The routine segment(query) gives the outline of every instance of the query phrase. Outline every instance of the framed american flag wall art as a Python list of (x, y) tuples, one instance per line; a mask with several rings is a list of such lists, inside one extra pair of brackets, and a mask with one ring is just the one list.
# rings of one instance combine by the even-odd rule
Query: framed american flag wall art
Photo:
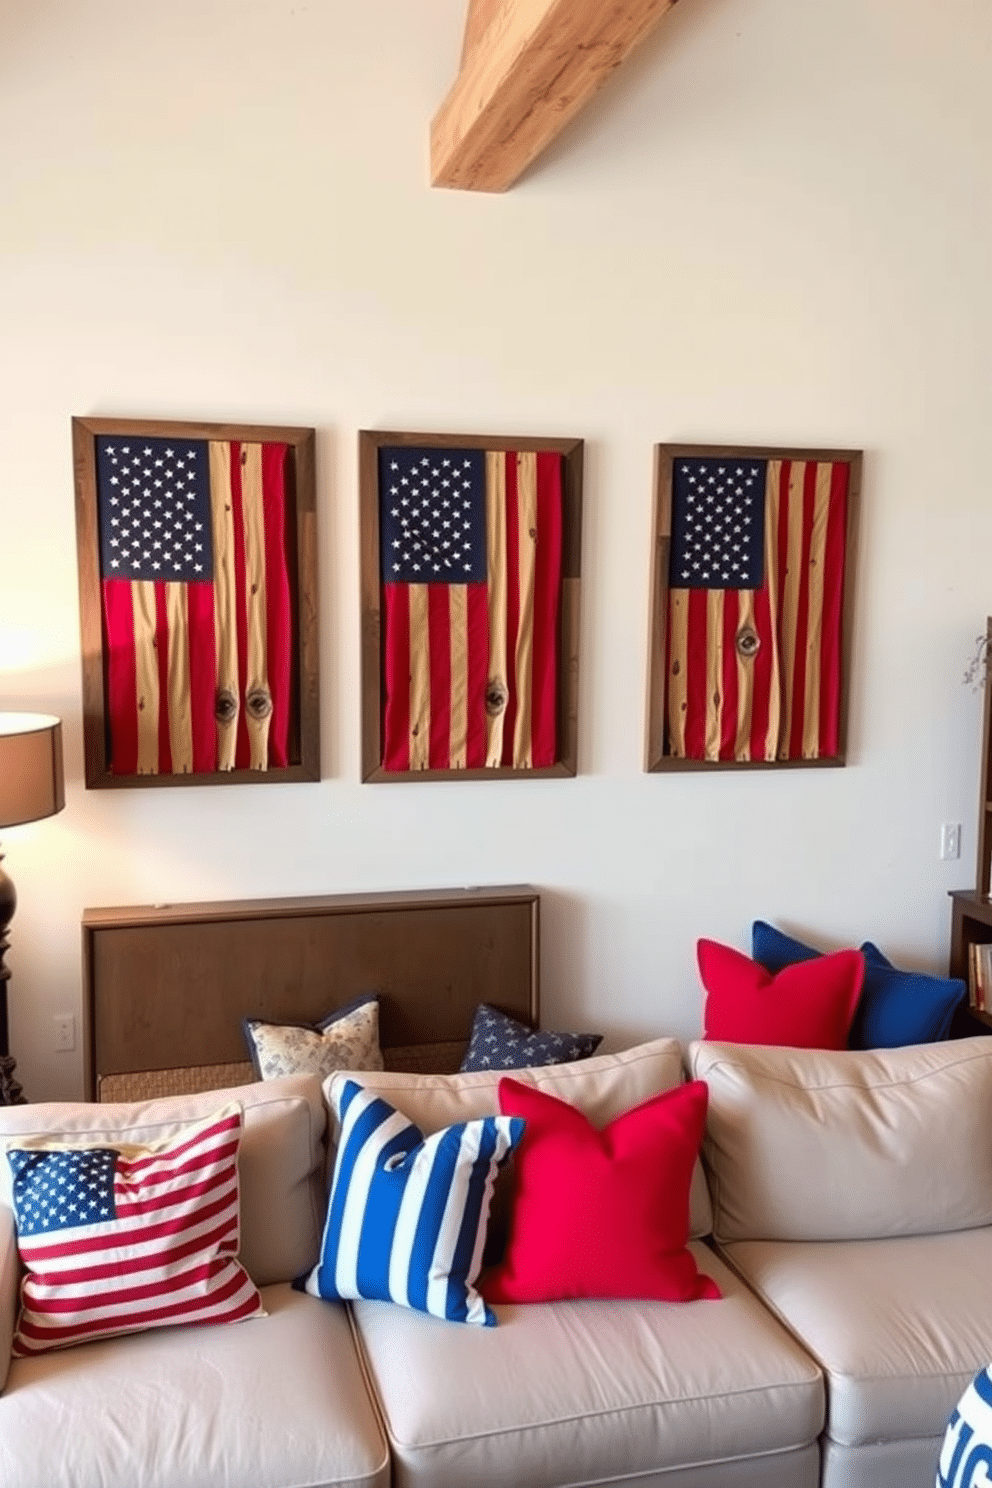
[(92, 418), (72, 419), (81, 625), (86, 786), (96, 788), (291, 782), (320, 779), (319, 745), (314, 430), (308, 428)]
[(581, 440), (363, 431), (359, 435), (362, 638), (362, 771), (365, 782), (575, 776), (577, 769), (577, 698), (579, 659), (579, 600), (583, 444)]
[(844, 765), (845, 761), (857, 535), (862, 456), (858, 451), (660, 444), (655, 447), (655, 505), (646, 752), (647, 771)]

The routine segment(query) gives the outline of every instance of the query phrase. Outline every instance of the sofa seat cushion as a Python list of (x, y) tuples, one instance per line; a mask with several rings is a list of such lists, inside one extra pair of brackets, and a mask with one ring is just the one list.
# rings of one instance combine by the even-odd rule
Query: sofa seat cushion
[(981, 1283), (992, 1271), (992, 1227), (947, 1234), (830, 1243), (740, 1242), (723, 1248), (732, 1264), (821, 1364), (826, 1379), (829, 1410), (825, 1437), (842, 1448), (931, 1437), (938, 1445), (955, 1404), (979, 1367), (988, 1361), (992, 1326), (992, 1292)]
[(722, 1299), (681, 1303), (581, 1300), (496, 1307), (500, 1326), (494, 1329), (452, 1328), (441, 1321), (378, 1302), (352, 1303), (353, 1324), (393, 1450), (395, 1483), (402, 1488), (489, 1488), (496, 1482), (519, 1488), (546, 1488), (547, 1484), (614, 1482), (734, 1459), (799, 1452), (817, 1439), (824, 1413), (822, 1377), (816, 1366), (722, 1262), (704, 1244), (691, 1244), (699, 1266), (716, 1280)]
[(112, 1339), (13, 1363), (0, 1404), (0, 1483), (35, 1488), (71, 1482), (74, 1488), (105, 1488), (109, 1484), (140, 1484), (142, 1488), (225, 1488), (246, 1483), (253, 1488), (388, 1488), (388, 1451), (365, 1385), (343, 1305), (316, 1301), (279, 1284), (262, 1289), (267, 1316), (240, 1328), (169, 1329)]

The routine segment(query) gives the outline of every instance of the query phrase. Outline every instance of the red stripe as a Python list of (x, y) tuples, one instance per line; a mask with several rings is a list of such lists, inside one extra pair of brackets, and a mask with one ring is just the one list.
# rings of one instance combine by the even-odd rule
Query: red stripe
[(537, 457), (537, 534), (534, 609), (532, 705), (532, 755), (534, 767), (550, 766), (557, 760), (557, 710), (558, 688), (559, 614), (562, 574), (562, 480), (563, 456), (553, 452), (538, 452)]
[(842, 628), (849, 468), (846, 463), (836, 462), (832, 469), (824, 559), (824, 586), (822, 628), (820, 704), (820, 751), (822, 757), (836, 757), (840, 748), (839, 734), (843, 635)]
[(406, 771), (410, 769), (409, 727), (410, 693), (410, 619), (408, 586), (404, 584), (383, 584), (384, 657), (383, 672), (382, 763), (385, 770)]
[(183, 1234), (193, 1221), (204, 1225), (221, 1215), (225, 1216), (219, 1228), (190, 1240), (183, 1246), (169, 1246), (168, 1254), (180, 1256), (202, 1249), (206, 1243), (223, 1237), (237, 1217), (236, 1194), (232, 1194), (229, 1187), (212, 1204), (200, 1206), (195, 1213), (180, 1214), (158, 1224), (149, 1224), (147, 1217), (137, 1216), (135, 1225), (130, 1224), (128, 1216), (99, 1222), (100, 1233), (88, 1235), (78, 1240), (36, 1245), (32, 1236), (22, 1237), (21, 1251), (34, 1267), (45, 1267), (48, 1278), (58, 1278), (69, 1284), (74, 1280), (91, 1280), (123, 1270), (145, 1269), (161, 1263), (161, 1253), (157, 1256), (150, 1255), (125, 1263), (119, 1259), (108, 1268), (95, 1264), (89, 1268), (58, 1269), (55, 1263), (89, 1255), (105, 1255), (127, 1245), (149, 1242)]
[(281, 443), (262, 444), (262, 465), (267, 623), (267, 674), (272, 703), (268, 743), (268, 763), (276, 768), (289, 763), (289, 731), (292, 684), (292, 615), (287, 550), (285, 474), (287, 446)]
[(487, 749), (486, 702), (486, 691), (489, 672), (489, 634), (488, 591), (485, 582), (467, 585), (467, 637), (468, 659), (466, 768), (481, 768), (485, 766)]
[[(108, 1301), (121, 1306), (132, 1302), (167, 1296), (182, 1289), (198, 1286), (204, 1291), (212, 1279), (225, 1275), (230, 1269), (230, 1256), (220, 1255), (185, 1269), (170, 1270), (170, 1275), (129, 1287), (114, 1287), (112, 1293), (95, 1293), (70, 1296), (63, 1287), (57, 1296), (44, 1297), (32, 1286), (32, 1310), (39, 1318), (56, 1320), (60, 1315), (107, 1307)], [(171, 1254), (161, 1258), (162, 1265), (171, 1265), (173, 1258)], [(120, 1273), (111, 1270), (110, 1275), (115, 1277)]]
[(705, 754), (706, 687), (707, 661), (707, 590), (690, 588), (687, 592), (687, 629), (685, 757), (691, 759), (703, 759)]
[(516, 452), (508, 451), (504, 454), (506, 530), (506, 655), (502, 663), (502, 674), (507, 680), (508, 700), (504, 715), (501, 764), (508, 767), (513, 764), (515, 721), (518, 708), (518, 691), (515, 678), (515, 660), (517, 639), (520, 625), (519, 556), (518, 461)]
[(162, 1190), (171, 1185), (177, 1191), (185, 1191), (195, 1184), (202, 1182), (205, 1175), (224, 1171), (225, 1160), (237, 1153), (239, 1142), (236, 1136), (234, 1141), (206, 1152), (182, 1164), (153, 1166), (137, 1173), (128, 1169), (123, 1163), (119, 1164), (116, 1176), (118, 1184), (134, 1187), (138, 1184), (150, 1191)]
[(109, 735), (110, 772), (120, 775), (134, 775), (137, 769), (137, 686), (134, 647), (133, 614), (130, 583), (124, 580), (103, 580), (102, 588), (104, 613), (107, 728)]
[(738, 590), (727, 590), (724, 595), (722, 649), (721, 707), (720, 716), (721, 724), (719, 754), (721, 760), (734, 760), (737, 723), (738, 682), (737, 669), (736, 641), (739, 619)]
[(247, 636), (248, 632), (243, 504), (241, 469), (241, 443), (230, 442), (230, 467), (233, 525), (234, 583), (235, 587), (239, 708), (236, 733), (235, 766), (240, 769), (248, 769), (250, 762), (250, 747), (247, 729), (247, 719), (244, 705), (247, 673)]
[[(202, 1321), (233, 1321), (259, 1310), (260, 1298), (242, 1269), (231, 1261), (224, 1263), (233, 1273), (225, 1285), (199, 1299), (181, 1299), (160, 1307), (136, 1311), (129, 1310), (116, 1322), (105, 1317), (92, 1319), (50, 1330), (38, 1327), (25, 1317), (19, 1325), (19, 1332), (23, 1337), (46, 1341), (50, 1348), (56, 1339), (63, 1345), (95, 1334), (128, 1331), (166, 1324), (178, 1318), (185, 1322), (196, 1322), (198, 1313), (204, 1314)], [(251, 1288), (251, 1295), (243, 1302), (217, 1316), (209, 1316), (220, 1306), (240, 1294), (247, 1283)], [(114, 1298), (103, 1298), (104, 1307)]]
[(677, 737), (671, 726), (670, 717), (670, 703), (669, 690), (671, 686), (672, 670), (671, 640), (672, 634), (672, 610), (671, 585), (669, 584), (665, 622), (664, 651), (664, 668), (662, 688), (663, 706), (663, 744), (662, 755), (676, 756), (680, 754)]
[[(171, 1210), (178, 1211), (189, 1223), (189, 1206), (199, 1200), (203, 1207), (197, 1209), (197, 1217), (218, 1211), (216, 1203), (209, 1212), (203, 1202), (207, 1196), (221, 1190), (224, 1197), (234, 1180), (231, 1170), (212, 1174), (198, 1183), (184, 1185), (178, 1189), (170, 1190), (159, 1184), (143, 1184), (136, 1194), (125, 1193), (117, 1198), (117, 1222), (125, 1225), (135, 1221), (147, 1222), (146, 1217), (150, 1215), (164, 1216)], [(138, 1196), (147, 1186), (158, 1190), (143, 1198)]]
[(172, 774), (172, 766), (169, 715), (169, 628), (164, 583), (154, 582), (155, 613), (155, 657), (158, 674), (159, 688), (158, 733), (158, 770), (160, 774)]
[(801, 514), (801, 538), (799, 564), (799, 588), (794, 651), (792, 710), (788, 733), (788, 757), (794, 759), (803, 758), (803, 737), (805, 718), (805, 695), (810, 589), (809, 560), (814, 512), (817, 465), (815, 461), (807, 461), (804, 469)]
[[(179, 1161), (186, 1154), (201, 1149), (205, 1159), (215, 1156), (224, 1156), (237, 1151), (237, 1139), (241, 1130), (241, 1120), (237, 1113), (217, 1123), (199, 1130), (184, 1142), (170, 1145), (167, 1152), (151, 1152), (145, 1157), (130, 1159), (120, 1157), (118, 1167), (119, 1171), (135, 1174), (159, 1167), (171, 1171), (179, 1171)], [(219, 1146), (219, 1139), (225, 1134), (230, 1134), (235, 1139), (226, 1146)]]
[(428, 753), (430, 769), (447, 769), (450, 765), (451, 684), (449, 585), (445, 584), (427, 584), (428, 651), (430, 675), (430, 715)]
[(216, 674), (216, 657), (213, 584), (209, 582), (191, 582), (186, 586), (188, 615), (191, 721), (194, 772), (215, 772), (217, 767), (217, 738), (215, 712)]
[[(47, 1291), (57, 1287), (64, 1296), (73, 1297), (81, 1307), (89, 1300), (82, 1288), (88, 1284), (103, 1282), (117, 1283), (121, 1278), (140, 1277), (142, 1273), (160, 1271), (178, 1264), (187, 1259), (206, 1254), (211, 1250), (233, 1255), (237, 1246), (237, 1209), (231, 1205), (227, 1218), (211, 1230), (182, 1244), (170, 1243), (169, 1236), (161, 1237), (165, 1242), (152, 1254), (144, 1256), (130, 1256), (125, 1253), (128, 1246), (140, 1244), (150, 1237), (139, 1231), (129, 1234), (110, 1236), (103, 1250), (111, 1258), (102, 1264), (63, 1270), (52, 1267), (39, 1270), (31, 1256), (32, 1272), (31, 1281), (33, 1300), (40, 1309), (44, 1305)], [(173, 1234), (182, 1235), (181, 1227)]]
[[(25, 1340), (25, 1346), (14, 1348), (14, 1357), (29, 1357), (46, 1350), (67, 1347), (75, 1343), (137, 1331), (140, 1324), (144, 1329), (176, 1323), (194, 1326), (202, 1326), (218, 1323), (240, 1321), (261, 1313), (261, 1301), (254, 1292), (245, 1301), (217, 1312), (210, 1310), (209, 1299), (192, 1314), (188, 1308), (180, 1307), (165, 1313), (148, 1314), (144, 1323), (135, 1315), (113, 1322), (95, 1320), (91, 1323), (74, 1327), (62, 1327), (56, 1330), (41, 1330), (24, 1323), (19, 1327), (19, 1336)], [(33, 1348), (27, 1346), (29, 1341), (35, 1341), (38, 1345)]]

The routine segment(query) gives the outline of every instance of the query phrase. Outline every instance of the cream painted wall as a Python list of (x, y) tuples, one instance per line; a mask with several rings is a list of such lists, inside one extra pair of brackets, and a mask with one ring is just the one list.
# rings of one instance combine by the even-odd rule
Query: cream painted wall
[[(6, 833), (7, 866), (21, 895), (10, 947), (12, 1038), (24, 1086), (35, 1099), (80, 1093), (80, 1055), (50, 1052), (52, 1015), (80, 1011), (79, 917), (85, 905), (530, 880), (542, 888), (544, 1021), (605, 1029), (612, 1045), (657, 1032), (697, 1033), (701, 1008), (693, 944), (703, 934), (744, 947), (757, 914), (830, 947), (870, 936), (907, 965), (944, 968), (951, 888), (973, 884), (980, 704), (961, 676), (992, 601), (988, 442), (992, 352), (992, 89), (992, 12), (983, 0), (836, 0), (830, 7), (785, 0), (686, 0), (518, 187), (500, 198), (432, 191), (427, 182), (428, 121), (457, 70), (464, 0), (32, 0), (0, 0), (0, 498), (4, 557), (0, 601), (0, 706), (56, 710), (66, 721), (68, 804), (59, 818)], [(75, 413), (313, 424), (318, 429), (323, 775), (319, 785), (86, 792), (83, 781), (70, 418)], [(356, 430), (374, 427), (582, 435), (586, 450), (579, 778), (569, 781), (362, 786), (359, 781)], [(642, 769), (653, 443), (666, 440), (854, 446), (866, 450), (850, 760), (844, 770), (646, 776)], [(937, 860), (941, 821), (963, 822), (961, 862)]]

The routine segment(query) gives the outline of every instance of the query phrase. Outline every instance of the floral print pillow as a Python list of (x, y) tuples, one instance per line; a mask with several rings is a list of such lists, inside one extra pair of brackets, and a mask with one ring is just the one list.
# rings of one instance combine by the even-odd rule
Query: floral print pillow
[(358, 998), (314, 1024), (280, 1024), (262, 1019), (244, 1018), (243, 1029), (253, 1066), (259, 1079), (268, 1080), (292, 1074), (311, 1073), (322, 1078), (336, 1071), (383, 1070), (383, 1061), (379, 1041), (378, 998), (375, 993)]

